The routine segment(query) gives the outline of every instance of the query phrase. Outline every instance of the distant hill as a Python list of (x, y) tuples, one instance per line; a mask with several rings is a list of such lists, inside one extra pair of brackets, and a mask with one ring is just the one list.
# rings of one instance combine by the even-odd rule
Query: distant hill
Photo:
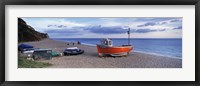
[(50, 38), (49, 37), (47, 33), (41, 33), (37, 31), (32, 27), (31, 26), (26, 24), (26, 23), (23, 19), (19, 18), (18, 19), (18, 42), (23, 42), (38, 41), (46, 38)]

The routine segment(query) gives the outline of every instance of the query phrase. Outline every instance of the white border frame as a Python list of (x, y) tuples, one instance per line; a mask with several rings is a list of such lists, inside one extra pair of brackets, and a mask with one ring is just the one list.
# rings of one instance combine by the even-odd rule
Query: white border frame
[[(6, 46), (5, 50), (6, 52), (5, 57), (5, 67), (5, 81), (195, 81), (195, 5), (155, 5), (144, 5), (146, 6), (140, 5), (97, 5), (70, 5), (66, 6), (62, 5), (55, 6), (45, 5), (47, 6), (41, 5), (36, 5), (32, 6), (28, 5), (6, 5), (5, 8), (6, 21), (5, 23), (6, 37), (5, 41)], [(22, 69), (18, 69), (17, 66), (17, 23), (17, 17), (183, 17), (183, 47), (182, 68), (151, 68), (145, 69), (147, 68), (105, 68), (107, 69), (99, 68), (52, 68)]]

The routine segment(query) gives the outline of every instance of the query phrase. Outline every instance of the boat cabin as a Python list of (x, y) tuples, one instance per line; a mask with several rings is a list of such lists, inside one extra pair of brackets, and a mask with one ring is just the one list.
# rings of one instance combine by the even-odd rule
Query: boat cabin
[(113, 46), (112, 41), (111, 39), (105, 38), (101, 40), (101, 44), (102, 46), (111, 47)]

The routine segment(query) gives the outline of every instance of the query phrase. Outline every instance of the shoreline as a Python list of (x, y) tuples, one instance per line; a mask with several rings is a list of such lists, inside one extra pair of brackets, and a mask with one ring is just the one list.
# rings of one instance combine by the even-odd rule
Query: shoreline
[(131, 54), (126, 57), (117, 57), (115, 58), (111, 57), (107, 57), (99, 58), (97, 52), (97, 50), (95, 46), (85, 45), (86, 44), (76, 45), (78, 44), (72, 45), (67, 45), (68, 42), (55, 40), (53, 39), (44, 39), (40, 41), (30, 42), (25, 42), (25, 44), (29, 44), (37, 48), (48, 48), (53, 50), (54, 51), (61, 52), (68, 47), (73, 47), (75, 46), (81, 49), (85, 50), (85, 53), (80, 55), (66, 56), (59, 57), (55, 57), (51, 60), (45, 60), (42, 62), (48, 62), (54, 65), (52, 66), (49, 67), (51, 68), (182, 68), (182, 59), (176, 58), (171, 58), (164, 56), (153, 55), (151, 54), (138, 52), (136, 51), (132, 52)]
[(139, 51), (133, 51), (135, 52), (145, 54), (149, 55), (153, 55), (161, 57), (168, 58), (178, 59), (182, 60), (182, 58), (171, 56), (163, 55), (155, 53), (151, 53)]
[[(162, 57), (170, 58), (179, 59), (183, 59), (181, 58), (169, 55), (164, 55), (156, 53), (147, 52), (139, 51), (133, 50), (135, 51), (131, 51), (131, 53), (137, 52), (138, 53), (146, 54), (150, 55), (154, 55)], [(82, 45), (89, 46), (96, 47), (96, 45), (92, 44), (85, 43), (81, 43)], [(59, 40), (54, 40), (52, 37), (52, 40), (57, 41), (59, 41), (68, 43), (70, 43), (65, 41)], [(73, 43), (73, 42), (72, 41), (72, 43)]]

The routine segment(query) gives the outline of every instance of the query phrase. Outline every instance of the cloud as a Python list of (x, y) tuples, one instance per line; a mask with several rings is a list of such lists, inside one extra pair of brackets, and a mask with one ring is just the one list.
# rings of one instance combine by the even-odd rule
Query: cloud
[(155, 19), (157, 18), (153, 19), (155, 18), (151, 19), (152, 21), (151, 22), (147, 22), (136, 26), (138, 27), (142, 27), (153, 26), (166, 25), (170, 25), (171, 23), (171, 25), (175, 24), (179, 23), (178, 24), (182, 22), (182, 19), (178, 18), (173, 18), (161, 19), (163, 18), (159, 19), (161, 18)]
[[(84, 37), (107, 36), (111, 35), (115, 37), (122, 37), (126, 36), (127, 30), (127, 26), (131, 28), (131, 33), (137, 33), (142, 37), (151, 37), (147, 34), (160, 34), (157, 36), (163, 36), (164, 32), (165, 33), (170, 36), (171, 36), (172, 32), (179, 31), (181, 30), (175, 30), (178, 29), (182, 29), (182, 18), (135, 18), (110, 18), (104, 17), (106, 18), (24, 18), (26, 22), (37, 30), (37, 31), (49, 33), (51, 37)], [(153, 32), (155, 33), (150, 33)]]
[(98, 26), (94, 26), (92, 27), (87, 28), (84, 30), (88, 30), (90, 32), (100, 34), (120, 34), (128, 32), (127, 31), (127, 30), (121, 27), (116, 26), (110, 27), (104, 27)]
[(149, 26), (153, 26), (157, 24), (153, 22), (148, 22), (142, 25), (138, 25), (137, 27), (142, 27)]
[(64, 29), (60, 30), (47, 30), (44, 32), (49, 33), (76, 33), (78, 31), (76, 30), (71, 30)]
[(47, 27), (52, 27), (54, 25), (47, 25)]
[(139, 27), (143, 27), (150, 26), (161, 25), (168, 24), (168, 22), (167, 21), (163, 21), (161, 22), (149, 22), (139, 25), (136, 26)]
[(160, 24), (162, 25), (163, 24), (167, 24), (169, 22), (161, 22)]
[(182, 29), (182, 26), (178, 26), (178, 27), (173, 28), (173, 30), (178, 29)]
[[(100, 26), (95, 26), (86, 28), (83, 30), (86, 30), (92, 33), (101, 34), (122, 34), (127, 33), (128, 29), (129, 28), (124, 28), (127, 26), (121, 27), (116, 26), (110, 27), (103, 27), (99, 25)], [(134, 33), (146, 33), (153, 32), (166, 31), (166, 29), (151, 29), (147, 28), (143, 29), (135, 29), (131, 28), (131, 32)]]
[(165, 31), (167, 29), (161, 29), (158, 31)]
[(54, 24), (56, 25), (47, 25), (47, 27), (60, 28), (66, 28), (68, 26), (62, 25), (58, 25)]
[(72, 22), (68, 21), (62, 22), (58, 21), (60, 22), (55, 22), (47, 25), (47, 27), (57, 28), (61, 28), (72, 27), (80, 27), (89, 26), (87, 24), (83, 23)]
[(159, 17), (161, 18), (135, 18), (134, 17), (135, 21), (142, 21), (155, 22), (162, 21), (166, 21), (174, 19), (175, 18), (163, 18)]
[(174, 19), (169, 22), (181, 22), (183, 20), (178, 19)]
[(142, 33), (155, 32), (159, 30), (154, 29), (135, 29), (137, 30), (132, 30), (131, 32), (138, 33)]
[(75, 27), (71, 28), (65, 28), (59, 29), (59, 30), (55, 28), (56, 29), (47, 29), (43, 32), (50, 33), (64, 33), (71, 34), (76, 33), (83, 32), (83, 29), (85, 28), (81, 27)]

